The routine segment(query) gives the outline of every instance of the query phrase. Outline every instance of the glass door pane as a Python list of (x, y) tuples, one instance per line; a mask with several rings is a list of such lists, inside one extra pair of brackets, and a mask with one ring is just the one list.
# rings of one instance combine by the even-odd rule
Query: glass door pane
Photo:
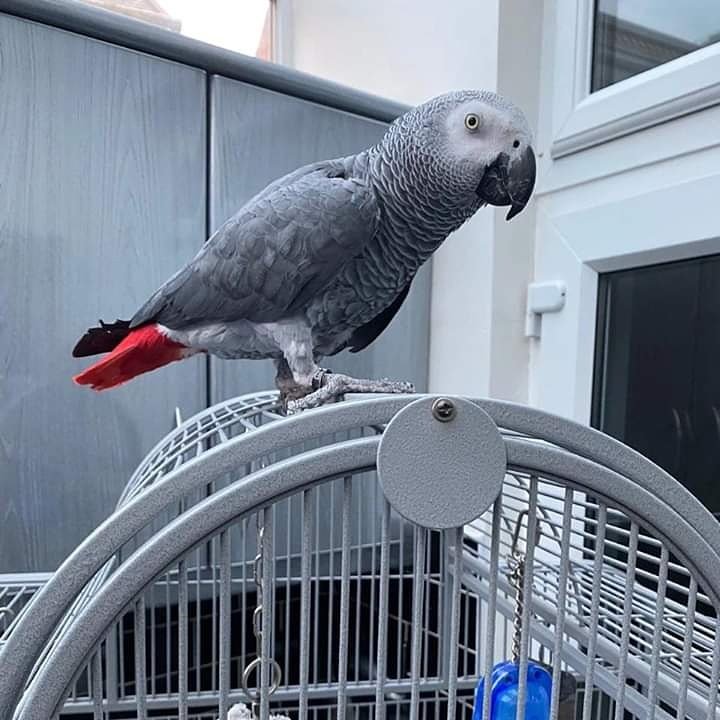
[(595, 426), (640, 451), (673, 475), (701, 500), (711, 512), (720, 513), (720, 257), (715, 256), (668, 264), (611, 273), (601, 276), (600, 289), (593, 420)]

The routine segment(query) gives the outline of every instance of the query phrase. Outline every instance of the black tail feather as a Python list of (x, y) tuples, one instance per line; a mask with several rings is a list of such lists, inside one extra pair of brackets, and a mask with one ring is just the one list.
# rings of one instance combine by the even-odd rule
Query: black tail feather
[(113, 323), (105, 323), (100, 319), (99, 326), (88, 329), (86, 333), (82, 336), (75, 346), (72, 352), (73, 357), (85, 357), (110, 352), (130, 333), (130, 322), (118, 319)]

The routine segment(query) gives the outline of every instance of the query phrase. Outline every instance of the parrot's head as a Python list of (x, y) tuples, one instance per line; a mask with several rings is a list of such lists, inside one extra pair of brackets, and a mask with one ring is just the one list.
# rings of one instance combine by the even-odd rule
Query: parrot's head
[(512, 219), (525, 208), (533, 192), (536, 175), (536, 165), (530, 128), (522, 111), (503, 97), (491, 92), (467, 90), (449, 93), (433, 99), (415, 108), (397, 121), (398, 128), (409, 141), (405, 146), (406, 151), (416, 154), (415, 166), (424, 165), (425, 180), (437, 186), (434, 191), (447, 195), (449, 191), (457, 203), (466, 205), (470, 213), (480, 205), (510, 206), (506, 219)]

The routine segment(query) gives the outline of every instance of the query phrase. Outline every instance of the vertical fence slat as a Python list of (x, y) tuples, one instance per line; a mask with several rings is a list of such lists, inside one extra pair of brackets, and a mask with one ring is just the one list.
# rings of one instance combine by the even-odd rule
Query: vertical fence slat
[[(361, 618), (362, 608), (361, 595), (363, 574), (362, 569), (363, 547), (363, 511), (364, 509), (362, 499), (357, 502), (357, 520), (356, 531), (357, 535), (356, 568), (357, 568), (355, 590), (355, 645), (354, 660), (355, 674), (354, 679), (356, 682), (361, 680), (360, 669), (361, 665), (360, 660), (361, 636), (360, 632), (362, 624)], [(362, 498), (363, 487), (358, 485), (359, 497)]]
[(178, 567), (178, 720), (188, 720), (188, 715), (188, 588), (186, 566), (185, 561), (180, 561)]
[(347, 701), (346, 693), (348, 656), (349, 652), (349, 599), (350, 593), (349, 582), (350, 566), (352, 478), (345, 477), (343, 488), (342, 523), (341, 574), (341, 595), (338, 676), (338, 692), (337, 696), (338, 708), (338, 720), (345, 720)]
[(620, 650), (618, 665), (618, 686), (616, 695), (615, 720), (623, 720), (624, 714), (624, 705), (626, 682), (627, 663), (630, 639), (630, 629), (632, 614), (633, 593), (635, 578), (635, 569), (637, 558), (638, 536), (638, 525), (635, 521), (631, 522), (626, 575)]
[(108, 705), (117, 701), (118, 694), (122, 694), (122, 689), (120, 686), (120, 672), (118, 666), (118, 636), (120, 625), (122, 622), (122, 618), (115, 622), (110, 631), (106, 637), (105, 652), (105, 668), (106, 678), (105, 689)]
[[(330, 482), (330, 508), (329, 557), (329, 579), (330, 587), (334, 590), (335, 574), (335, 527), (336, 505), (336, 482)], [(334, 651), (332, 639), (334, 636), (334, 604), (331, 593), (328, 604), (328, 608), (327, 657), (327, 666), (326, 677), (328, 681), (332, 676)]]
[(268, 508), (261, 512), (263, 517), (264, 529), (262, 548), (262, 630), (261, 655), (260, 720), (269, 720), (270, 688), (272, 680), (273, 668), (271, 655), (272, 651), (273, 601), (274, 566), (273, 531), (273, 514)]
[[(151, 697), (155, 695), (157, 691), (156, 683), (157, 671), (156, 663), (157, 653), (157, 620), (156, 616), (158, 610), (156, 596), (156, 587), (154, 584), (148, 591), (150, 596), (151, 606), (149, 609), (149, 630), (150, 646), (149, 650), (150, 666), (149, 684)], [(166, 617), (167, 628), (169, 631), (169, 618)]]
[(679, 698), (676, 716), (679, 720), (685, 719), (685, 710), (687, 702), (690, 660), (694, 635), (694, 626), (697, 597), (697, 581), (691, 574), (688, 594), (687, 607), (687, 618), (682, 659), (682, 665), (679, 686)]
[(146, 699), (146, 606), (144, 597), (140, 597), (135, 603), (134, 620), (134, 647), (135, 669), (135, 688), (137, 712), (137, 720), (146, 720), (147, 716)]
[(414, 531), (415, 538), (414, 561), (414, 572), (411, 647), (411, 697), (410, 720), (418, 720), (422, 642), (422, 625), (424, 598), (424, 583), (426, 544), (427, 537), (425, 528), (415, 526)]
[(102, 646), (101, 644), (93, 655), (92, 664), (92, 687), (93, 709), (93, 716), (94, 720), (103, 720), (103, 694), (102, 671)]
[(714, 650), (711, 674), (710, 689), (708, 701), (708, 716), (709, 720), (715, 720), (717, 714), (718, 686), (720, 682), (720, 608), (716, 608), (715, 635)]
[[(126, 660), (126, 651), (124, 639), (125, 633), (125, 623), (128, 617), (126, 613), (122, 617), (117, 627), (117, 638), (119, 689), (119, 698), (124, 698), (129, 694), (128, 683), (131, 681), (125, 676)], [(133, 621), (134, 623), (134, 614)]]
[(171, 577), (169, 573), (165, 576), (166, 583), (165, 586), (165, 615), (166, 621), (165, 644), (165, 668), (166, 690), (167, 695), (171, 693), (172, 673), (171, 675), (172, 659), (172, 643), (171, 635), (172, 625), (171, 621), (172, 613), (171, 588)]
[[(433, 600), (432, 595), (432, 585), (428, 573), (423, 573), (423, 585), (424, 591), (423, 616), (422, 627), (425, 631), (430, 628), (430, 607)], [(428, 677), (428, 655), (431, 639), (423, 634), (426, 639), (426, 641), (421, 648), (421, 664), (420, 675), (423, 679)], [(429, 556), (432, 546), (433, 536), (428, 533), (425, 550), (425, 556), (423, 562), (423, 568), (429, 568)], [(423, 720), (426, 720), (426, 704), (422, 704), (423, 716)]]
[(289, 631), (291, 624), (291, 584), (292, 532), (293, 526), (292, 521), (293, 500), (295, 500), (295, 496), (291, 496), (285, 501), (286, 513), (286, 545), (285, 549), (286, 553), (285, 564), (285, 631), (284, 654), (283, 668), (286, 669), (284, 686), (288, 687), (288, 677), (287, 670), (290, 664), (290, 652)]
[(524, 562), (523, 603), (521, 625), (521, 642), (519, 664), (519, 678), (517, 702), (517, 720), (523, 720), (525, 716), (525, 709), (527, 694), (527, 681), (528, 665), (530, 613), (532, 601), (532, 588), (536, 539), (537, 517), (537, 490), (538, 482), (537, 477), (531, 476), (529, 487), (529, 499), (527, 519), (527, 536)]
[(656, 620), (653, 633), (653, 640), (648, 691), (648, 720), (654, 720), (656, 710), (657, 694), (657, 682), (662, 649), (662, 639), (663, 623), (667, 586), (669, 551), (663, 543), (661, 550), (658, 579)]
[(389, 597), (389, 582), (390, 552), (389, 536), (390, 514), (390, 504), (383, 499), (380, 558), (380, 575), (378, 620), (376, 697), (376, 720), (386, 720), (386, 710), (384, 694), (384, 688), (387, 677), (387, 647), (389, 607), (388, 603)]
[[(370, 578), (370, 604), (369, 602), (371, 623), (368, 653), (368, 658), (376, 657), (376, 649), (378, 625), (371, 620), (378, 617), (375, 606), (376, 600), (376, 582), (377, 578), (376, 573), (377, 566), (376, 562), (380, 552), (380, 545), (377, 541), (378, 537), (377, 528), (377, 523), (373, 522), (371, 541), (371, 566), (372, 570)], [(373, 481), (372, 485), (373, 491), (372, 504), (373, 514), (379, 509), (378, 502), (378, 483)], [(370, 667), (368, 675), (368, 680), (373, 680), (372, 668)], [(382, 512), (380, 516), (382, 519)]]
[(212, 594), (210, 606), (211, 610), (211, 650), (210, 654), (211, 676), (211, 687), (214, 691), (219, 689), (219, 682), (218, 643), (219, 639), (218, 616), (219, 592), (218, 561), (218, 537), (212, 537), (208, 544), (208, 555), (212, 580), (211, 585), (211, 590)]
[[(405, 533), (409, 525), (402, 520), (399, 524), (399, 547), (397, 607), (396, 614), (398, 618), (403, 617), (404, 597), (405, 563)], [(396, 635), (396, 667), (399, 678), (402, 672), (403, 666), (402, 649), (404, 645), (404, 640), (403, 636), (404, 626), (404, 622), (397, 622), (396, 625), (397, 630)]]
[[(313, 634), (313, 660), (312, 675), (314, 682), (318, 681), (319, 666), (318, 665), (319, 650), (320, 646), (319, 641), (319, 628), (320, 624), (319, 619), (320, 593), (321, 562), (320, 539), (320, 523), (316, 521), (315, 528), (315, 575), (318, 579), (314, 584), (314, 589)], [(315, 498), (314, 506), (316, 518), (320, 517), (319, 511), (320, 491), (319, 487), (314, 492)]]
[(226, 718), (229, 708), (230, 674), (231, 608), (231, 544), (230, 531), (226, 529), (221, 532), (219, 537), (220, 583), (219, 614), (219, 710), (220, 718)]
[(310, 582), (311, 548), (313, 525), (313, 491), (307, 490), (302, 493), (303, 502), (302, 515), (301, 579), (300, 674), (299, 713), (299, 720), (306, 720), (308, 709), (309, 660), (310, 654), (310, 629), (311, 589)]
[(561, 653), (565, 623), (570, 542), (573, 500), (573, 490), (568, 487), (565, 491), (563, 514), (563, 524), (562, 528), (558, 596), (553, 655), (551, 712), (551, 720), (557, 720), (559, 709), (561, 675)]
[(491, 688), (491, 677), (494, 660), (494, 653), (497, 595), (498, 590), (497, 583), (499, 567), (500, 524), (503, 507), (502, 493), (496, 500), (493, 507), (488, 599), (486, 619), (485, 642), (486, 641), (483, 674), (484, 678), (482, 716), (482, 720), (489, 720), (490, 716)]
[(600, 610), (600, 597), (602, 582), (602, 572), (605, 549), (605, 543), (607, 512), (606, 504), (600, 503), (598, 507), (596, 530), (595, 555), (593, 566), (593, 587), (591, 599), (590, 618), (588, 629), (587, 665), (585, 675), (582, 720), (590, 720), (591, 716), (596, 651)]
[(203, 689), (201, 683), (201, 627), (202, 623), (201, 602), (201, 575), (202, 571), (201, 562), (201, 551), (199, 547), (195, 554), (195, 642), (194, 651), (195, 673), (195, 688), (197, 693)]
[[(240, 601), (240, 616), (244, 624), (247, 615), (248, 577), (248, 558), (252, 558), (258, 552), (251, 553), (248, 546), (248, 535), (247, 531), (248, 521), (248, 517), (244, 517), (242, 521), (240, 530), (241, 564), (242, 571)], [(240, 634), (240, 655), (243, 663), (247, 657), (247, 634), (244, 629)], [(242, 673), (242, 667), (239, 672)]]
[[(454, 532), (454, 560), (452, 576), (452, 590), (450, 600), (450, 618), (449, 635), (445, 640), (449, 645), (447, 675), (448, 673), (448, 699), (447, 720), (455, 720), (456, 712), (457, 686), (458, 644), (458, 638), (460, 614), (460, 594), (462, 570), (462, 562), (464, 527), (458, 527)], [(449, 539), (453, 534), (450, 530), (447, 534)], [(440, 705), (436, 702), (436, 709)]]

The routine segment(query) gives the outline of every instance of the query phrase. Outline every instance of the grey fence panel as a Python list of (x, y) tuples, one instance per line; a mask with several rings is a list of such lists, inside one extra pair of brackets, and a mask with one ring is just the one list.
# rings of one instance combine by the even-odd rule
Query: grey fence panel
[(69, 0), (0, 0), (0, 12), (25, 18), (139, 51), (185, 64), (208, 72), (239, 80), (332, 107), (389, 122), (409, 109), (406, 105), (386, 98), (374, 95), (277, 64), (268, 62), (220, 47), (117, 13), (83, 2), (73, 2)]
[(158, 437), (171, 428), (176, 405), (187, 415), (202, 408), (206, 396), (204, 359), (191, 359), (102, 395), (74, 386), (70, 377), (90, 362), (71, 359), (72, 344), (90, 324), (130, 316), (154, 289), (200, 246), (205, 234), (205, 73), (63, 31), (0, 14), (0, 137), (4, 138), (0, 161), (0, 531), (0, 571), (52, 570), (111, 511), (131, 472)]
[[(377, 142), (387, 128), (385, 124), (218, 76), (211, 77), (211, 103), (210, 213), (212, 230), (216, 228), (269, 182), (306, 163), (351, 154)], [(426, 388), (429, 327), (430, 266), (421, 271), (403, 308), (383, 336), (366, 350), (356, 355), (344, 353), (325, 362), (328, 367), (363, 377), (389, 377), (413, 381), (421, 391)], [(212, 359), (211, 364), (211, 400), (215, 402), (273, 384), (274, 368), (271, 362), (245, 361), (223, 361)]]

